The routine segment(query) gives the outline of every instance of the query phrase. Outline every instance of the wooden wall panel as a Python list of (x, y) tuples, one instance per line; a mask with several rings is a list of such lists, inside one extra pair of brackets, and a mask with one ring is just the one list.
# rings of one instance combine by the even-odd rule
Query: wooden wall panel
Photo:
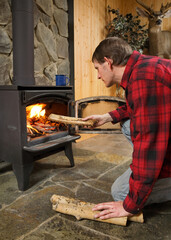
[[(75, 98), (76, 100), (87, 97), (98, 96), (123, 96), (123, 92), (117, 90), (120, 89), (115, 86), (106, 89), (102, 81), (97, 79), (97, 73), (92, 64), (91, 59), (93, 53), (98, 43), (106, 37), (105, 25), (107, 24), (111, 16), (107, 12), (107, 6), (109, 5), (113, 8), (117, 9), (118, 7), (122, 14), (131, 13), (136, 16), (136, 6), (140, 6), (138, 5), (135, 0), (74, 0), (74, 41), (75, 47), (74, 51), (75, 57)], [(168, 0), (142, 0), (146, 4), (153, 4), (155, 10), (159, 10), (162, 2), (166, 4)], [(163, 20), (163, 30), (167, 30), (171, 31), (171, 25), (170, 18)], [(141, 18), (143, 24), (148, 22), (146, 18)]]
[(105, 31), (104, 27), (106, 23), (105, 14), (106, 4), (104, 0), (81, 0), (83, 1), (75, 0), (74, 3), (74, 11), (75, 15), (74, 24), (74, 29), (75, 33), (74, 37), (75, 41), (74, 40), (75, 50), (75, 96), (76, 100), (82, 98), (91, 96), (104, 95), (108, 95), (108, 92), (104, 87), (103, 83), (97, 79), (97, 74), (93, 67), (91, 60), (92, 54), (95, 48), (101, 40), (105, 38)]

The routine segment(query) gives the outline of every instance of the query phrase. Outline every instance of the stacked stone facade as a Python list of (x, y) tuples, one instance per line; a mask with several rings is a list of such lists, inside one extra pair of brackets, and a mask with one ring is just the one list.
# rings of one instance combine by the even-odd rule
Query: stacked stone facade
[[(69, 76), (70, 72), (68, 48), (68, 7), (67, 0), (34, 0), (34, 73), (36, 85), (40, 85), (51, 86), (55, 85), (55, 74), (64, 74)], [(13, 64), (12, 23), (11, 0), (1, 0), (0, 3), (0, 85), (11, 85), (13, 76)]]

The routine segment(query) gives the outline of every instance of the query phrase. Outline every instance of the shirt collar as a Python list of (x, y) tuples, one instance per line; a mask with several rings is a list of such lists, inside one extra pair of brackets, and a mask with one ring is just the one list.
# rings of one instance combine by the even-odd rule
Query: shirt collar
[(135, 51), (134, 50), (128, 61), (126, 65), (126, 67), (123, 75), (122, 78), (120, 85), (125, 89), (129, 81), (130, 76), (132, 72), (134, 66), (138, 60), (141, 55), (139, 52)]

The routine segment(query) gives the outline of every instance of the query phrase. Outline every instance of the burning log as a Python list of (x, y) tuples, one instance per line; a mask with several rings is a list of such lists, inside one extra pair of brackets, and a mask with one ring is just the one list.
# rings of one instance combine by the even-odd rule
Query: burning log
[(36, 104), (30, 105), (26, 107), (27, 119), (27, 129), (28, 141), (32, 140), (30, 139), (32, 138), (47, 134), (50, 134), (61, 131), (66, 131), (68, 130), (67, 126), (63, 123), (59, 122), (52, 122), (49, 120), (48, 119), (46, 112), (46, 110), (47, 104), (42, 103), (40, 104)]
[(32, 138), (47, 134), (50, 134), (61, 131), (66, 131), (67, 129), (65, 125), (63, 124), (52, 124), (52, 126), (46, 124), (35, 122), (34, 123), (28, 124), (27, 127), (27, 132), (28, 136), (30, 136)]
[(38, 123), (31, 126), (40, 132), (45, 133), (53, 133), (56, 129), (56, 128), (51, 126), (45, 127), (45, 124), (43, 127), (42, 123), (40, 126)]
[(56, 127), (49, 124), (45, 122), (47, 121), (44, 122), (46, 123), (34, 122), (34, 125), (37, 125), (41, 127), (49, 129), (47, 128), (54, 128)]
[(143, 223), (144, 222), (143, 218), (143, 214), (141, 213), (138, 215), (133, 216), (128, 218), (126, 217), (113, 218), (104, 220), (99, 219), (95, 219), (94, 216), (96, 213), (99, 213), (99, 211), (92, 211), (92, 208), (96, 205), (88, 202), (84, 202), (77, 199), (69, 198), (62, 196), (57, 195), (53, 195), (50, 200), (52, 203), (52, 209), (58, 212), (60, 212), (66, 214), (75, 216), (77, 220), (86, 219), (94, 220), (104, 222), (115, 224), (119, 225), (126, 226), (127, 222), (127, 220)]
[(80, 125), (91, 126), (93, 127), (94, 123), (95, 125), (96, 120), (90, 120), (84, 121), (80, 118), (77, 118), (65, 116), (53, 114), (50, 114), (48, 118), (51, 121), (62, 122), (60, 123), (75, 125)]
[(42, 133), (31, 125), (29, 123), (27, 126), (27, 133), (30, 137), (34, 137), (42, 135)]

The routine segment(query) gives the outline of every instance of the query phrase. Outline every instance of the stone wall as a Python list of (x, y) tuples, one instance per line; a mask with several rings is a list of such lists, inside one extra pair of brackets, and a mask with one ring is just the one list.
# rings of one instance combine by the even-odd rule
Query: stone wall
[[(68, 49), (68, 12), (67, 14), (68, 7), (67, 0), (34, 0), (34, 69), (35, 79), (36, 85), (55, 85), (55, 74), (64, 74), (69, 76), (70, 71)], [(13, 54), (12, 47), (12, 23), (11, 4), (11, 0), (0, 0), (0, 85), (11, 85), (13, 76), (12, 63), (13, 59), (12, 54)]]

